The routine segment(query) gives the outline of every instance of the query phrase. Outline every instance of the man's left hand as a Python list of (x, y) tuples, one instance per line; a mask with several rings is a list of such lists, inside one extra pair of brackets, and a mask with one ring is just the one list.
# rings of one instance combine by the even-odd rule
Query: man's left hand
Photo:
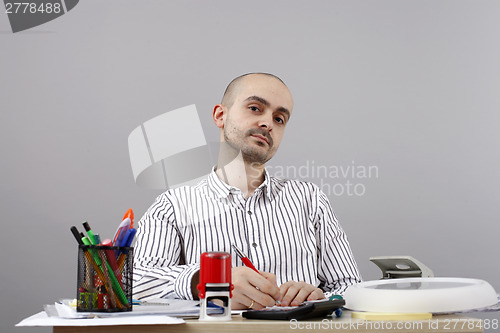
[(326, 298), (322, 290), (310, 284), (304, 282), (288, 281), (280, 286), (280, 290), (282, 297), (281, 306), (297, 306), (306, 300), (309, 301), (322, 299)]

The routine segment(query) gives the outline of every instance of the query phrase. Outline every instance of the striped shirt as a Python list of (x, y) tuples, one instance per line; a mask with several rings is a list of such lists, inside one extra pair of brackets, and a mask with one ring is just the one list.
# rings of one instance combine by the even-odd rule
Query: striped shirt
[(200, 254), (204, 252), (222, 251), (231, 253), (232, 267), (244, 265), (234, 252), (231, 245), (235, 245), (245, 253), (257, 269), (275, 274), (278, 285), (290, 280), (301, 281), (320, 287), (328, 295), (335, 293), (342, 294), (349, 285), (360, 282), (360, 275), (346, 236), (339, 224), (326, 196), (316, 185), (307, 182), (270, 177), (266, 170), (264, 182), (246, 199), (240, 190), (225, 183), (213, 172), (196, 186), (171, 189), (160, 195), (139, 222), (134, 259), (134, 298), (140, 299), (157, 298), (169, 298), (192, 299), (191, 279), (199, 269)]

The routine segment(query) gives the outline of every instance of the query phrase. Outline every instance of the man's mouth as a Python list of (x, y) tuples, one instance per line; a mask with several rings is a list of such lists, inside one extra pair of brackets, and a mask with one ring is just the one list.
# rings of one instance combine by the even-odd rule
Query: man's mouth
[(268, 144), (269, 146), (269, 142), (267, 138), (261, 135), (256, 134), (252, 134), (251, 136), (260, 140), (261, 141), (262, 141)]

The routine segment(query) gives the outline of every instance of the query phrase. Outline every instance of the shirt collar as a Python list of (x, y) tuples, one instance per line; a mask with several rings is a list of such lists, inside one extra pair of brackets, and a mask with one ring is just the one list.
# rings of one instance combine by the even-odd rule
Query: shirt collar
[[(216, 167), (214, 167), (208, 177), (207, 182), (208, 187), (217, 198), (224, 198), (228, 197), (232, 190), (239, 190), (238, 188), (231, 186), (227, 184), (218, 177), (215, 171)], [(268, 171), (264, 168), (264, 182), (256, 189), (254, 193), (260, 191), (264, 191), (269, 200), (271, 197), (271, 185), (272, 183)]]

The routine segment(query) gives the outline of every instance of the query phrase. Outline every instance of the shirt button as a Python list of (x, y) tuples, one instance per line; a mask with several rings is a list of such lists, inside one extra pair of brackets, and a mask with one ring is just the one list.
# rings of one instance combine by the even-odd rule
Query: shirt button
[(255, 243), (252, 243), (252, 246), (255, 248), (257, 248), (258, 244), (257, 246), (257, 243), (253, 242)]
[(252, 215), (252, 212), (250, 211), (246, 212), (250, 215)]

